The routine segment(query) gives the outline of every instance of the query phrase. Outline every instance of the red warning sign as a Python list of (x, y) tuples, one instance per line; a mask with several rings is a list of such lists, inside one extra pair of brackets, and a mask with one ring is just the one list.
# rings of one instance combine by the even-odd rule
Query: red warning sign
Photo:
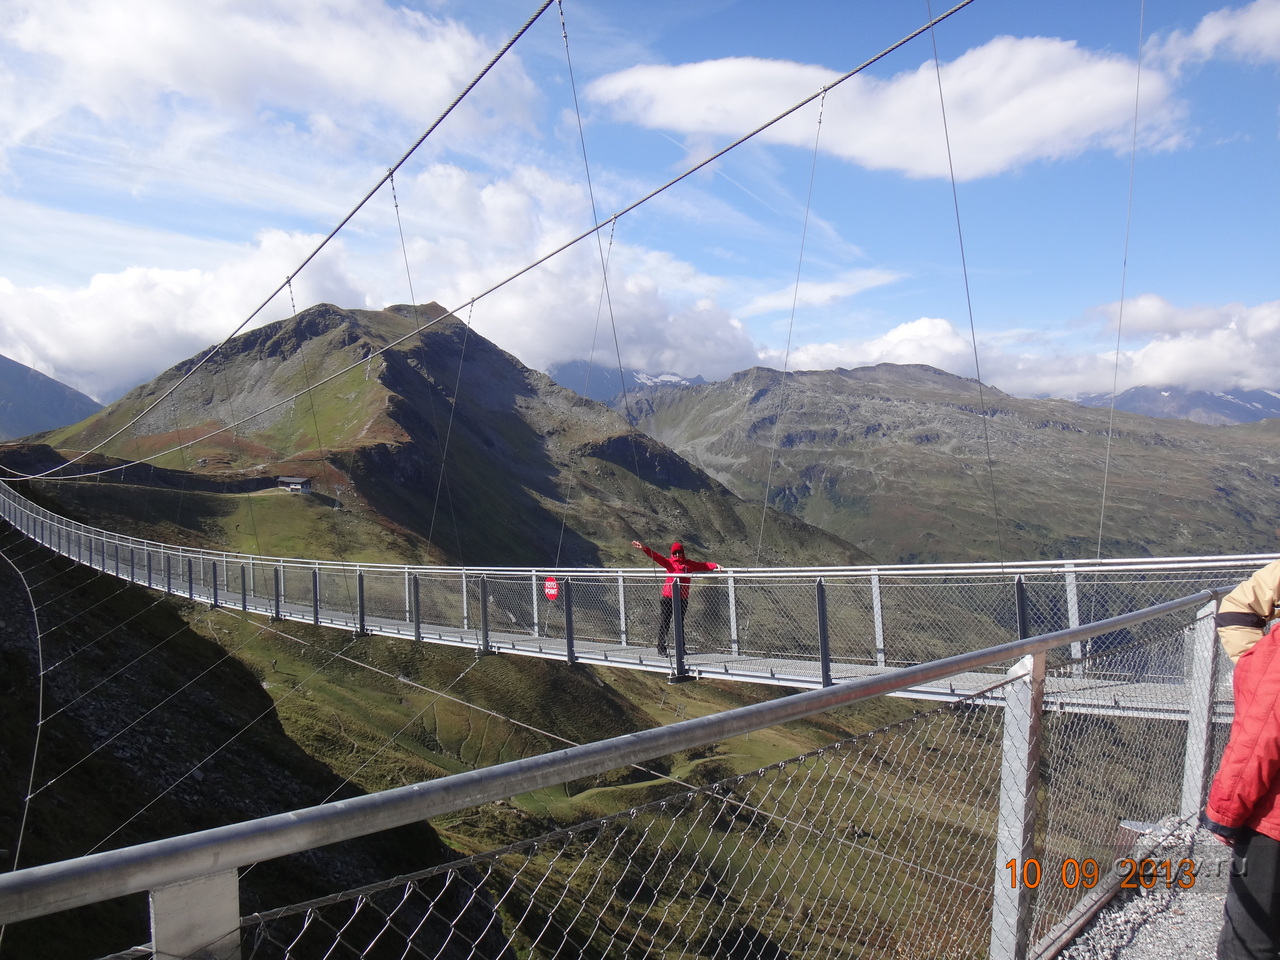
[(553, 577), (547, 577), (544, 583), (544, 594), (548, 600), (556, 600), (559, 595), (560, 589), (558, 581)]

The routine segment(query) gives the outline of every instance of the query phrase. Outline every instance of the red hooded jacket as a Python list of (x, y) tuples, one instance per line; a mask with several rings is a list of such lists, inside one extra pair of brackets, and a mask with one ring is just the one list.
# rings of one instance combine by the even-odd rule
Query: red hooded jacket
[[(647, 546), (642, 544), (640, 549), (654, 561), (673, 574), (680, 574), (694, 572), (703, 572), (719, 569), (717, 563), (693, 561), (680, 557), (668, 557), (653, 550)], [(680, 577), (682, 602), (687, 600), (690, 592), (690, 577)], [(673, 582), (677, 577), (671, 576), (666, 579), (662, 592), (663, 597), (672, 597)]]
[(1205, 810), (1206, 827), (1230, 838), (1241, 828), (1249, 828), (1280, 841), (1280, 626), (1279, 622), (1251, 648), (1240, 655), (1234, 670), (1235, 714), (1229, 740), (1211, 788)]

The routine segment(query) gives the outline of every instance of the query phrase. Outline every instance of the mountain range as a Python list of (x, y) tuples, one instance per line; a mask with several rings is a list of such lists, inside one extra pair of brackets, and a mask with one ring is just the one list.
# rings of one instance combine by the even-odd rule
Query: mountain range
[[(1115, 395), (1115, 409), (1163, 419), (1183, 419), (1210, 425), (1240, 424), (1280, 417), (1280, 394), (1269, 390), (1254, 390), (1236, 389), (1224, 392), (1199, 391), (1171, 385), (1162, 387), (1138, 386)], [(1110, 393), (1079, 396), (1076, 401), (1089, 407), (1111, 407), (1112, 401)]]
[(883, 364), (856, 369), (786, 373), (757, 367), (717, 383), (662, 392), (635, 407), (637, 427), (676, 450), (743, 497), (761, 500), (849, 540), (884, 562), (934, 562), (1273, 552), (1280, 523), (1280, 419), (1217, 428), (1184, 420), (1167, 420), (1097, 409), (1066, 401), (1021, 399), (927, 366)]
[[(50, 432), (42, 438), (51, 448), (151, 463), (186, 479), (185, 517), (156, 489), (144, 498), (150, 520), (123, 494), (111, 502), (112, 521), (182, 542), (209, 539), (226, 548), (263, 553), (315, 552), (328, 557), (507, 565), (602, 565), (635, 563), (630, 540), (684, 540), (697, 552), (734, 565), (929, 562), (1268, 552), (1276, 549), (1279, 419), (1221, 426), (1128, 413), (1061, 400), (1022, 399), (927, 366), (886, 364), (849, 370), (782, 372), (756, 367), (715, 383), (630, 374), (626, 411), (589, 399), (524, 365), (431, 304), (363, 312), (322, 304), (239, 337), (208, 364), (181, 363), (81, 424)], [(318, 495), (271, 511), (274, 525), (238, 500), (215, 495), (283, 474), (309, 477)], [(1128, 391), (1124, 402), (1193, 402), (1192, 392)], [(93, 506), (64, 484), (61, 497), (87, 513), (108, 509), (101, 489)], [(1261, 397), (1237, 396), (1237, 406), (1261, 412)], [(582, 365), (557, 371), (569, 383), (589, 372)], [(198, 520), (192, 503), (206, 498)]]
[(68, 386), (16, 361), (0, 355), (0, 440), (8, 440), (52, 429), (80, 421), (101, 409), (101, 404)]
[(629, 368), (610, 367), (584, 359), (551, 365), (546, 372), (557, 383), (587, 398), (608, 403), (612, 406), (622, 408), (628, 399), (652, 394), (657, 391), (672, 387), (701, 385), (708, 382), (699, 375), (688, 377), (669, 372), (653, 374)]
[[(714, 551), (719, 562), (736, 564), (836, 564), (868, 561), (867, 555), (832, 534), (784, 514), (775, 515), (760, 536), (762, 504), (744, 501), (666, 446), (638, 432), (608, 406), (582, 397), (519, 362), (433, 304), (376, 311), (346, 310), (323, 304), (238, 337), (208, 364), (189, 359), (126, 395), (93, 418), (42, 436), (47, 447), (151, 464), (194, 477), (179, 510), (160, 489), (132, 498), (58, 483), (59, 495), (86, 513), (110, 509), (112, 521), (154, 536), (197, 537), (237, 551), (350, 559), (502, 565), (593, 566), (636, 562), (630, 541), (684, 541), (695, 555)], [(317, 494), (258, 515), (249, 510), (242, 489), (251, 480), (282, 475), (309, 477)], [(228, 493), (220, 499), (209, 487), (221, 483)]]

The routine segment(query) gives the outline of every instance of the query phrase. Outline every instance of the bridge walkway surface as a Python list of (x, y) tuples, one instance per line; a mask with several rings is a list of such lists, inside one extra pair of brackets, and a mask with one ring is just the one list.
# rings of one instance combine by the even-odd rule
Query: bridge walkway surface
[[(1188, 688), (1182, 676), (1166, 678), (1168, 682), (1143, 677), (1139, 669), (1046, 678), (1045, 709), (1051, 711), (1164, 719), (1186, 719), (1188, 709)], [(507, 653), (603, 666), (673, 674), (673, 657), (660, 655), (656, 647), (605, 640), (554, 638), (490, 630), (487, 653)], [(810, 689), (824, 686), (821, 662), (811, 659), (738, 655), (726, 652), (694, 653), (683, 655), (684, 679), (720, 679)], [(905, 698), (948, 702), (966, 699), (992, 706), (1003, 705), (1005, 673), (1010, 663), (985, 671), (958, 674), (939, 681), (914, 685), (891, 695)], [(415, 632), (413, 625), (393, 620), (367, 619), (365, 631), (377, 635), (408, 638), (477, 650), (484, 644), (477, 631), (461, 631), (446, 626), (421, 624)], [(885, 665), (833, 661), (830, 665), (830, 680), (838, 682), (889, 674), (909, 664)], [(1229, 723), (1233, 716), (1229, 677), (1224, 678), (1214, 704), (1214, 722)], [(297, 619), (306, 619), (300, 606), (295, 612)]]
[(1189, 858), (1198, 865), (1195, 884), (1186, 888), (1158, 883), (1149, 889), (1138, 888), (1125, 897), (1117, 897), (1085, 926), (1059, 955), (1062, 960), (1213, 960), (1222, 923), (1230, 859), (1228, 850), (1205, 830), (1184, 828), (1181, 843), (1162, 852), (1160, 857)]

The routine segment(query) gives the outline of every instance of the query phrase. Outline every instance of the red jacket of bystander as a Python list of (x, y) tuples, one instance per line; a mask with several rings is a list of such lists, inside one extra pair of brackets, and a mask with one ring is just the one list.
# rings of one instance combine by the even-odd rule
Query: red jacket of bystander
[(1228, 743), (1212, 785), (1204, 813), (1207, 828), (1232, 839), (1241, 828), (1248, 828), (1280, 841), (1280, 626), (1279, 622), (1253, 646), (1240, 655), (1234, 670), (1235, 714)]
[[(672, 597), (673, 582), (677, 577), (673, 575), (695, 572), (702, 572), (720, 569), (716, 563), (686, 560), (681, 554), (668, 557), (653, 550), (646, 545), (639, 543), (640, 549), (654, 561), (673, 574), (666, 579), (662, 591), (663, 597)], [(690, 577), (679, 577), (681, 588), (681, 601), (687, 600), (690, 594)]]

